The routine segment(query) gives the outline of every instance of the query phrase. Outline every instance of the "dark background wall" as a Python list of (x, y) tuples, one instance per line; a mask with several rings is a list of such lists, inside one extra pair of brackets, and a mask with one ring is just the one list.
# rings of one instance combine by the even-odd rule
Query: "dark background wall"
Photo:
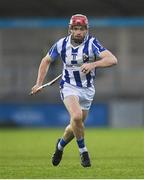
[(44, 16), (55, 17), (66, 17), (79, 12), (91, 16), (102, 16), (100, 17), (109, 16), (143, 16), (144, 14), (144, 1), (142, 0), (0, 0), (0, 16), (3, 17), (14, 17), (19, 16), (24, 17), (35, 16), (39, 16), (46, 17)]

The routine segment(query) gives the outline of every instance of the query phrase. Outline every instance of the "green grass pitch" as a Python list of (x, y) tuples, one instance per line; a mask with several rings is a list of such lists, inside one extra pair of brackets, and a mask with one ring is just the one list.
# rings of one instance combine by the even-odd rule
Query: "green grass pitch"
[(76, 179), (80, 178), (87, 179), (91, 178), (98, 179), (115, 179), (119, 178), (124, 179), (135, 179), (140, 178), (144, 179), (144, 129), (100, 129), (96, 128), (90, 129), (86, 128), (85, 135), (86, 143), (90, 153), (92, 163), (92, 167), (88, 168), (84, 168), (80, 165), (80, 161), (78, 149), (75, 140), (68, 145), (65, 149), (64, 155), (61, 163), (58, 167), (53, 167), (51, 163), (51, 157), (55, 148), (55, 143), (58, 137), (61, 137), (64, 129), (45, 129), (47, 128), (39, 129), (4, 129), (0, 128), (0, 179), (21, 179), (25, 178), (28, 179), (34, 178), (43, 179), (57, 179), (71, 178)]

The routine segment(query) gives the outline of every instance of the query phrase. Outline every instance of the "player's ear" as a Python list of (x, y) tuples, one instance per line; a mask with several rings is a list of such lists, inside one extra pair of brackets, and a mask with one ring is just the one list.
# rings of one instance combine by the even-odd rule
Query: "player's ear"
[(68, 28), (68, 35), (72, 34), (71, 33), (71, 25), (69, 25)]

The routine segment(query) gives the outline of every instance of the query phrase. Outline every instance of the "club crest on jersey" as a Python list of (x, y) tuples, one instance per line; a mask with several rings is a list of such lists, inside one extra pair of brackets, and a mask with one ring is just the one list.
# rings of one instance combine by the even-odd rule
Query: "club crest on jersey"
[(84, 53), (83, 56), (83, 61), (84, 63), (89, 61), (89, 56), (88, 55)]

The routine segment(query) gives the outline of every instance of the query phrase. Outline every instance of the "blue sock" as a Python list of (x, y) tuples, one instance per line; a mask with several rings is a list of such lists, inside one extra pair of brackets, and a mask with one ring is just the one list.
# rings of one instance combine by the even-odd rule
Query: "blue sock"
[(77, 142), (79, 149), (80, 153), (82, 153), (87, 151), (87, 149), (84, 142), (84, 138), (81, 138), (83, 139), (77, 140)]
[(78, 147), (80, 148), (84, 148), (85, 146), (84, 139), (83, 138), (79, 140), (77, 140)]
[(67, 143), (62, 137), (60, 141), (58, 144), (58, 149), (62, 151), (65, 146), (66, 146)]

